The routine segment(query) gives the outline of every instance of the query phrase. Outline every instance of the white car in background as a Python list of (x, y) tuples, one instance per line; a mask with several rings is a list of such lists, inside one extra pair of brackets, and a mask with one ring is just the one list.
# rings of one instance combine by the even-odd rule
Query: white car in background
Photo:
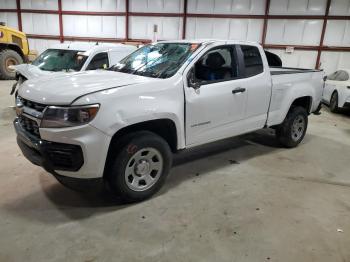
[(93, 43), (72, 43), (59, 44), (51, 47), (38, 56), (31, 64), (23, 64), (15, 66), (11, 66), (16, 70), (16, 77), (17, 81), (12, 88), (11, 94), (13, 94), (18, 86), (27, 80), (50, 75), (61, 75), (73, 72), (102, 69), (105, 69), (118, 63), (122, 59), (137, 49), (138, 48), (132, 45), (118, 44)]
[(323, 94), (323, 102), (329, 106), (331, 112), (337, 112), (341, 108), (350, 108), (350, 69), (341, 69), (337, 71), (326, 77), (325, 87)]

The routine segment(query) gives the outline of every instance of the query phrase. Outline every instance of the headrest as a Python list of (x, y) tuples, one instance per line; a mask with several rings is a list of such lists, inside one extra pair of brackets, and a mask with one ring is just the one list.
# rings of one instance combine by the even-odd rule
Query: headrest
[(225, 63), (225, 60), (219, 52), (214, 52), (209, 54), (206, 60), (206, 66), (208, 66), (210, 68), (214, 69), (222, 67)]

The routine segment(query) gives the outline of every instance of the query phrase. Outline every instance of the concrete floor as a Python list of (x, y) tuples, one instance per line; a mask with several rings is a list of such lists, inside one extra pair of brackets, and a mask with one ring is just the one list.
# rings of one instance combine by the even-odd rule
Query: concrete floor
[(303, 143), (296, 149), (280, 149), (269, 132), (261, 132), (223, 141), (183, 153), (175, 157), (175, 165), (165, 186), (160, 193), (146, 202), (130, 205), (120, 205), (110, 195), (84, 196), (63, 187), (55, 179), (40, 168), (32, 165), (22, 156), (16, 144), (12, 123), (14, 112), (8, 108), (14, 99), (7, 94), (12, 82), (0, 81), (0, 261), (197, 261), (328, 261), (350, 261), (350, 114), (332, 114), (325, 108), (320, 116), (311, 116), (308, 132)]

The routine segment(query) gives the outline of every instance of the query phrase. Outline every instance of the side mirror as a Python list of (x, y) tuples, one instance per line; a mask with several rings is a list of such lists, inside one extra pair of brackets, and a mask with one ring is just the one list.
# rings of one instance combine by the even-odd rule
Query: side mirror
[(324, 76), (323, 79), (325, 82), (327, 80), (327, 76)]
[(188, 86), (191, 87), (196, 90), (200, 88), (201, 86), (200, 82), (196, 81), (195, 75), (194, 72), (194, 68), (192, 68), (188, 75), (187, 79), (188, 81)]

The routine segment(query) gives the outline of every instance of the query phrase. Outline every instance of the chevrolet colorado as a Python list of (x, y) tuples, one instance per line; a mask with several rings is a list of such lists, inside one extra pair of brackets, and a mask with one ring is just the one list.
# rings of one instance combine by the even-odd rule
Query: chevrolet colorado
[(39, 165), (52, 174), (62, 183), (66, 185), (73, 183), (83, 185), (85, 181), (105, 180), (111, 189), (127, 201), (140, 201), (153, 195), (163, 185), (172, 163), (172, 152), (269, 127), (274, 128), (281, 145), (289, 148), (297, 146), (303, 139), (308, 125), (308, 115), (316, 110), (320, 103), (324, 84), (323, 71), (280, 67), (270, 67), (262, 47), (258, 44), (240, 41), (207, 40), (199, 41), (167, 41), (150, 44), (137, 50), (106, 71), (93, 71), (29, 80), (23, 83), (18, 94), (16, 111), (18, 116), (14, 121), (18, 144), (24, 154), (32, 163)]

